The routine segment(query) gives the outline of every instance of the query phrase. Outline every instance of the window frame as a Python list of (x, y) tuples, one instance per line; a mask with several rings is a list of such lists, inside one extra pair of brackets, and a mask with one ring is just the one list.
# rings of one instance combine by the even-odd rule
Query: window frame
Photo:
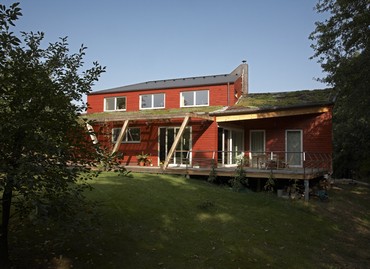
[[(120, 111), (126, 111), (127, 107), (126, 109), (127, 104), (127, 100), (126, 96), (115, 96), (113, 97), (104, 97), (104, 110), (105, 112)], [(118, 98), (122, 98), (126, 101), (124, 101), (125, 105), (125, 108), (123, 109), (117, 109), (117, 100)], [(110, 110), (107, 109), (107, 100), (109, 99), (114, 99), (114, 109)]]
[[(209, 90), (207, 89), (203, 90), (199, 90), (185, 91), (180, 92), (180, 107), (196, 107), (209, 106), (210, 102), (210, 99)], [(197, 105), (197, 92), (207, 92), (207, 104), (205, 104)], [(192, 93), (193, 104), (191, 105), (185, 105), (185, 99), (183, 96), (184, 93)]]
[[(165, 108), (166, 94), (164, 93), (152, 93), (148, 94), (143, 94), (139, 95), (139, 106), (140, 110), (153, 109), (161, 109)], [(163, 106), (159, 107), (155, 107), (154, 104), (154, 96), (158, 95), (163, 95)], [(145, 96), (151, 96), (151, 107), (147, 107), (143, 108), (142, 105), (142, 97)]]
[[(137, 143), (141, 143), (141, 128), (139, 127), (129, 127), (126, 132), (125, 135), (122, 140), (121, 144)], [(133, 141), (128, 140), (128, 133), (134, 129), (138, 129), (139, 131), (139, 140), (131, 140)], [(117, 138), (118, 138), (121, 128), (112, 128), (112, 138), (111, 140), (114, 145), (117, 141), (117, 139), (114, 139), (114, 134), (115, 130), (118, 130)]]

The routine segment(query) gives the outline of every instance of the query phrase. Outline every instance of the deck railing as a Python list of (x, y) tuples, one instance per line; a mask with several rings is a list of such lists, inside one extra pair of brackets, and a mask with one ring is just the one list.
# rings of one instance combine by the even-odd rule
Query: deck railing
[(330, 153), (316, 152), (297, 152), (275, 151), (254, 152), (244, 151), (184, 151), (176, 150), (172, 158), (169, 162), (170, 166), (185, 166), (195, 168), (209, 168), (213, 165), (217, 167), (226, 167), (235, 166), (239, 163), (242, 162), (245, 167), (259, 169), (288, 169), (292, 170), (297, 169), (304, 169), (307, 171), (321, 170), (332, 171), (332, 156)]

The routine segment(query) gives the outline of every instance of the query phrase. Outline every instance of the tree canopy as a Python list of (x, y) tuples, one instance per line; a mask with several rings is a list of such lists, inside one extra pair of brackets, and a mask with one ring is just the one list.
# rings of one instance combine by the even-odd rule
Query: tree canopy
[(0, 4), (0, 167), (0, 190), (1, 200), (0, 265), (5, 266), (8, 262), (8, 230), (11, 211), (17, 218), (17, 222), (26, 222), (37, 224), (48, 219), (55, 219), (59, 221), (71, 221), (78, 208), (84, 204), (82, 190), (88, 186), (80, 182), (92, 177), (90, 168), (97, 159), (102, 157), (88, 138), (88, 134), (80, 117), (81, 112), (85, 111), (87, 104), (82, 101), (83, 95), (88, 93), (105, 69), (95, 61), (88, 70), (83, 70), (86, 47), (82, 45), (78, 53), (70, 53), (67, 38), (63, 38), (42, 48), (43, 32), (14, 34), (15, 21), (22, 15), (20, 5), (16, 3), (8, 8)]
[(370, 134), (370, 55), (370, 2), (366, 0), (320, 0), (316, 6), (317, 12), (327, 14), (329, 18), (322, 22), (316, 22), (316, 27), (309, 37), (313, 42), (312, 47), (315, 51), (313, 58), (317, 58), (327, 76), (321, 80), (334, 86), (338, 93), (337, 99), (334, 111), (334, 168), (338, 176), (355, 176), (365, 178), (370, 178), (370, 144), (369, 140)]

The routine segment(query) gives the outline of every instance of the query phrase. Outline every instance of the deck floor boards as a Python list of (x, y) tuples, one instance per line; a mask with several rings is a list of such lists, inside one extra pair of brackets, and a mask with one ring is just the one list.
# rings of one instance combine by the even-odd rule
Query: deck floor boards
[[(308, 180), (317, 178), (323, 176), (330, 171), (320, 168), (311, 168), (307, 169), (299, 168), (275, 169), (261, 169), (255, 168), (245, 167), (246, 177), (249, 178), (268, 178), (272, 172), (274, 179), (292, 179), (303, 180), (308, 179)], [(191, 175), (199, 175), (206, 176), (210, 174), (211, 168), (204, 168), (182, 167), (168, 167), (167, 169), (163, 169), (159, 167), (153, 166), (126, 166), (126, 170), (133, 172), (149, 173), (160, 174), (168, 174)], [(221, 176), (231, 177), (235, 175), (235, 171), (236, 167), (222, 167), (220, 168), (216, 168), (216, 175)]]

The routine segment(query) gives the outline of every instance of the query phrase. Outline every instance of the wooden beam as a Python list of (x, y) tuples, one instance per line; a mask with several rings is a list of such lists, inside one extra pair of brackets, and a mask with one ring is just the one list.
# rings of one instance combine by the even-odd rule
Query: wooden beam
[(172, 157), (177, 146), (184, 131), (186, 126), (189, 121), (190, 118), (188, 114), (184, 119), (180, 128), (179, 131), (176, 136), (169, 152), (164, 163), (163, 168), (166, 169), (169, 163), (169, 162)]
[(128, 125), (129, 121), (130, 120), (125, 120), (121, 129), (120, 133), (118, 137), (115, 145), (112, 151), (112, 155), (113, 154), (118, 151), (120, 145), (127, 130)]
[(127, 112), (130, 114), (122, 113), (98, 113), (87, 115), (83, 115), (91, 120), (98, 123), (103, 122), (115, 122), (127, 120), (156, 120), (177, 119), (181, 119), (188, 115), (193, 118), (198, 118), (207, 120), (214, 121), (214, 116), (209, 116), (209, 112), (183, 112), (156, 114), (147, 114), (140, 111), (143, 113), (135, 112)]
[(322, 113), (329, 112), (331, 108), (327, 107), (313, 107), (309, 108), (299, 108), (287, 110), (277, 111), (266, 112), (256, 113), (246, 114), (234, 115), (230, 115), (216, 116), (216, 122), (226, 122), (233, 121), (248, 120), (257, 119), (268, 118), (281, 117), (290, 116), (301, 115), (318, 113)]
[(88, 123), (86, 123), (86, 126), (91, 139), (93, 142), (93, 144), (98, 144), (98, 142), (99, 142), (97, 137), (92, 126)]

